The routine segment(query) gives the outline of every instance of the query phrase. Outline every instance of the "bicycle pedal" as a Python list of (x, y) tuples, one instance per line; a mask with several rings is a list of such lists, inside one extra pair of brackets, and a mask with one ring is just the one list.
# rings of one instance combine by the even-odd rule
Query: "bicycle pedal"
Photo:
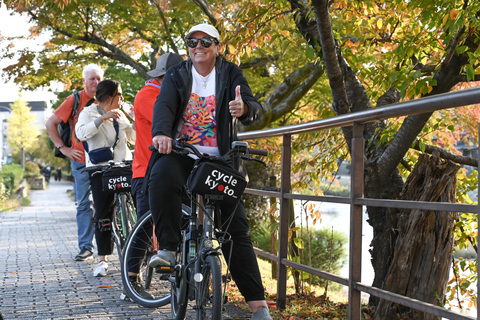
[(167, 273), (169, 274), (174, 272), (174, 267), (168, 266), (159, 266), (155, 267), (155, 272), (158, 273), (163, 274)]

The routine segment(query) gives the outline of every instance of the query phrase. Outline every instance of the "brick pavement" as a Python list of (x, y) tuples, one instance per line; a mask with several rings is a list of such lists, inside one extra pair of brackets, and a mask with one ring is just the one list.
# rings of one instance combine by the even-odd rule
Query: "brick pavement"
[[(72, 259), (78, 253), (75, 214), (75, 206), (65, 191), (72, 188), (71, 183), (52, 181), (46, 190), (30, 192), (31, 206), (19, 208), (12, 212), (0, 212), (0, 268), (2, 276), (0, 283), (0, 311), (5, 320), (16, 319), (170, 319), (170, 305), (158, 309), (147, 308), (118, 299), (122, 291), (119, 261), (115, 250), (109, 264), (109, 276), (102, 278), (94, 278), (92, 273), (97, 261), (94, 253), (94, 259), (83, 262), (77, 262)], [(228, 302), (224, 314), (224, 319), (250, 319), (250, 313)]]

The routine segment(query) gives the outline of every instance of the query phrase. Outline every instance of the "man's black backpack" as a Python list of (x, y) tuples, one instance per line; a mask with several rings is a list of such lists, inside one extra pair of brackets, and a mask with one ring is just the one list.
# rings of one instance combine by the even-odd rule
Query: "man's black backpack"
[[(71, 140), (71, 135), (73, 127), (73, 120), (77, 117), (80, 101), (80, 93), (78, 92), (73, 93), (74, 100), (71, 114), (67, 123), (63, 122), (59, 124), (57, 128), (61, 139), (63, 142), (64, 146), (68, 147), (72, 147)], [(54, 156), (61, 158), (67, 157), (57, 148), (55, 148)]]

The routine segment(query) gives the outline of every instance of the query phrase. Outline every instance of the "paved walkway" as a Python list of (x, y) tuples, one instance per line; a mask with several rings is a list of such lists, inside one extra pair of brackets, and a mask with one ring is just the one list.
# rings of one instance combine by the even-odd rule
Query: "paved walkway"
[[(97, 261), (95, 253), (93, 261), (77, 262), (72, 259), (78, 253), (75, 214), (75, 206), (65, 191), (72, 188), (71, 182), (57, 182), (52, 179), (47, 190), (30, 192), (31, 206), (19, 208), (13, 212), (0, 212), (0, 268), (2, 276), (0, 280), (0, 311), (5, 320), (18, 319), (170, 319), (170, 305), (158, 309), (147, 308), (119, 299), (122, 289), (119, 263), (115, 250), (109, 264), (109, 276), (102, 278), (94, 278), (92, 273)], [(224, 319), (250, 319), (250, 313), (228, 302), (225, 307)]]

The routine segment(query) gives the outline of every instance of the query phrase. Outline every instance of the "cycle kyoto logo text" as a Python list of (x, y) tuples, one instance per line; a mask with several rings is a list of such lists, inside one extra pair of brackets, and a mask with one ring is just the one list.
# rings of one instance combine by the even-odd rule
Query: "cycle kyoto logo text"
[(113, 178), (109, 178), (108, 181), (108, 185), (107, 183), (108, 190), (113, 190), (125, 188), (129, 188), (130, 186), (130, 184), (126, 176), (118, 176), (120, 177)]
[(221, 192), (233, 198), (239, 197), (235, 194), (235, 187), (239, 181), (232, 175), (226, 174), (217, 170), (212, 170), (212, 172), (206, 177), (205, 184), (212, 190), (216, 189)]

